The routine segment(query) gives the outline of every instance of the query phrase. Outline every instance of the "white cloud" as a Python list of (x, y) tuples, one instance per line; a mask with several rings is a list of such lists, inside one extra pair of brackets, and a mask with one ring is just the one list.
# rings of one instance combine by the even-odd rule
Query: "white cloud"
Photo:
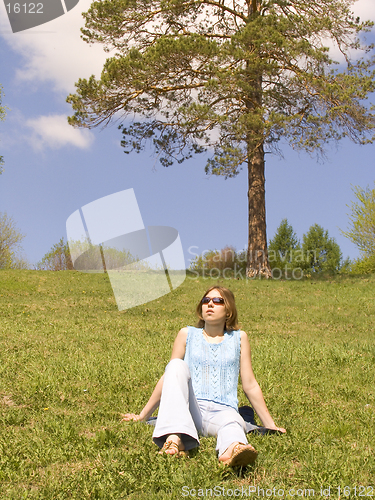
[(353, 10), (355, 14), (356, 15), (360, 17), (362, 21), (370, 20), (375, 21), (375, 2), (372, 0), (358, 0), (353, 6)]
[(83, 149), (88, 149), (94, 140), (94, 136), (90, 131), (75, 129), (67, 123), (67, 119), (65, 115), (52, 115), (48, 116), (41, 116), (35, 119), (30, 119), (26, 120), (25, 125), (31, 129), (32, 133), (27, 139), (35, 151), (39, 151), (47, 148), (52, 149), (58, 149), (69, 145)]
[(104, 62), (109, 55), (105, 53), (99, 44), (90, 46), (80, 38), (80, 28), (84, 26), (84, 21), (81, 13), (88, 10), (92, 0), (81, 0), (77, 6), (64, 15), (43, 25), (17, 33), (11, 32), (4, 4), (0, 2), (0, 16), (2, 20), (0, 27), (0, 33), (10, 47), (24, 57), (24, 64), (16, 70), (16, 78), (21, 81), (32, 82), (36, 85), (40, 82), (52, 82), (54, 90), (65, 93), (74, 92), (74, 84), (79, 78), (88, 77), (92, 74), (99, 76)]

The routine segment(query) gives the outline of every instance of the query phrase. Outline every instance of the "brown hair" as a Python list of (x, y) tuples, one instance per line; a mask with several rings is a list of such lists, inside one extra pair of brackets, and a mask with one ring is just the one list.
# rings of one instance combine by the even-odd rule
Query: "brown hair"
[[(217, 290), (220, 294), (224, 300), (224, 304), (227, 312), (227, 317), (225, 325), (226, 330), (238, 330), (238, 320), (237, 311), (235, 303), (235, 299), (233, 293), (228, 289), (224, 287), (220, 286), (212, 286), (204, 293), (203, 298), (212, 290)], [(196, 310), (197, 315), (199, 319), (197, 325), (198, 329), (204, 327), (205, 323), (202, 316), (202, 304), (201, 299), (198, 304)]]

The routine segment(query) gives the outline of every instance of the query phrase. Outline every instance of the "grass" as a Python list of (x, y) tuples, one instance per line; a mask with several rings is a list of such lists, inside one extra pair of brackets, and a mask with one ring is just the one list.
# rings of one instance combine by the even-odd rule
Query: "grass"
[[(127, 411), (140, 412), (169, 359), (174, 338), (181, 327), (195, 322), (195, 306), (202, 293), (216, 281), (187, 278), (182, 286), (162, 298), (126, 311), (118, 312), (108, 277), (102, 274), (92, 275), (77, 272), (1, 271), (0, 275), (0, 498), (8, 500), (33, 499), (178, 499), (182, 498), (239, 496), (288, 498), (305, 496), (326, 497), (342, 498), (374, 495), (375, 392), (374, 295), (375, 276), (363, 278), (339, 278), (321, 281), (220, 280), (235, 292), (242, 329), (248, 332), (252, 348), (254, 370), (274, 420), (289, 431), (285, 436), (249, 436), (249, 440), (259, 452), (257, 463), (251, 468), (231, 470), (219, 465), (215, 453), (215, 438), (203, 438), (199, 449), (186, 461), (156, 455), (157, 448), (151, 441), (152, 428), (143, 423), (121, 423), (120, 414)], [(240, 404), (247, 404), (244, 395), (239, 390)]]

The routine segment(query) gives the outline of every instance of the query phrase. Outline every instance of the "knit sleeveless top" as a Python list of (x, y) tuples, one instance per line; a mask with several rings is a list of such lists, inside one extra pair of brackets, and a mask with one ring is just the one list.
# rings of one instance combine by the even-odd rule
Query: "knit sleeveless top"
[(184, 360), (189, 365), (193, 388), (196, 398), (218, 402), (232, 407), (238, 410), (238, 404), (237, 391), (240, 363), (240, 330), (224, 332), (224, 338), (220, 343), (216, 344), (209, 343), (204, 337), (202, 328), (197, 328), (189, 326)]

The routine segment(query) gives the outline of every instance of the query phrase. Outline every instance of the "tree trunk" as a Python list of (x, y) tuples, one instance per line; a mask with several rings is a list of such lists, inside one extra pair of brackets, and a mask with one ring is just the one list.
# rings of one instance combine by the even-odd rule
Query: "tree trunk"
[(263, 142), (256, 147), (254, 152), (248, 160), (248, 188), (249, 216), (248, 248), (247, 255), (247, 268), (246, 273), (247, 277), (252, 278), (259, 275), (259, 276), (271, 277), (271, 272), (268, 260), (266, 225), (265, 194), (265, 166)]

